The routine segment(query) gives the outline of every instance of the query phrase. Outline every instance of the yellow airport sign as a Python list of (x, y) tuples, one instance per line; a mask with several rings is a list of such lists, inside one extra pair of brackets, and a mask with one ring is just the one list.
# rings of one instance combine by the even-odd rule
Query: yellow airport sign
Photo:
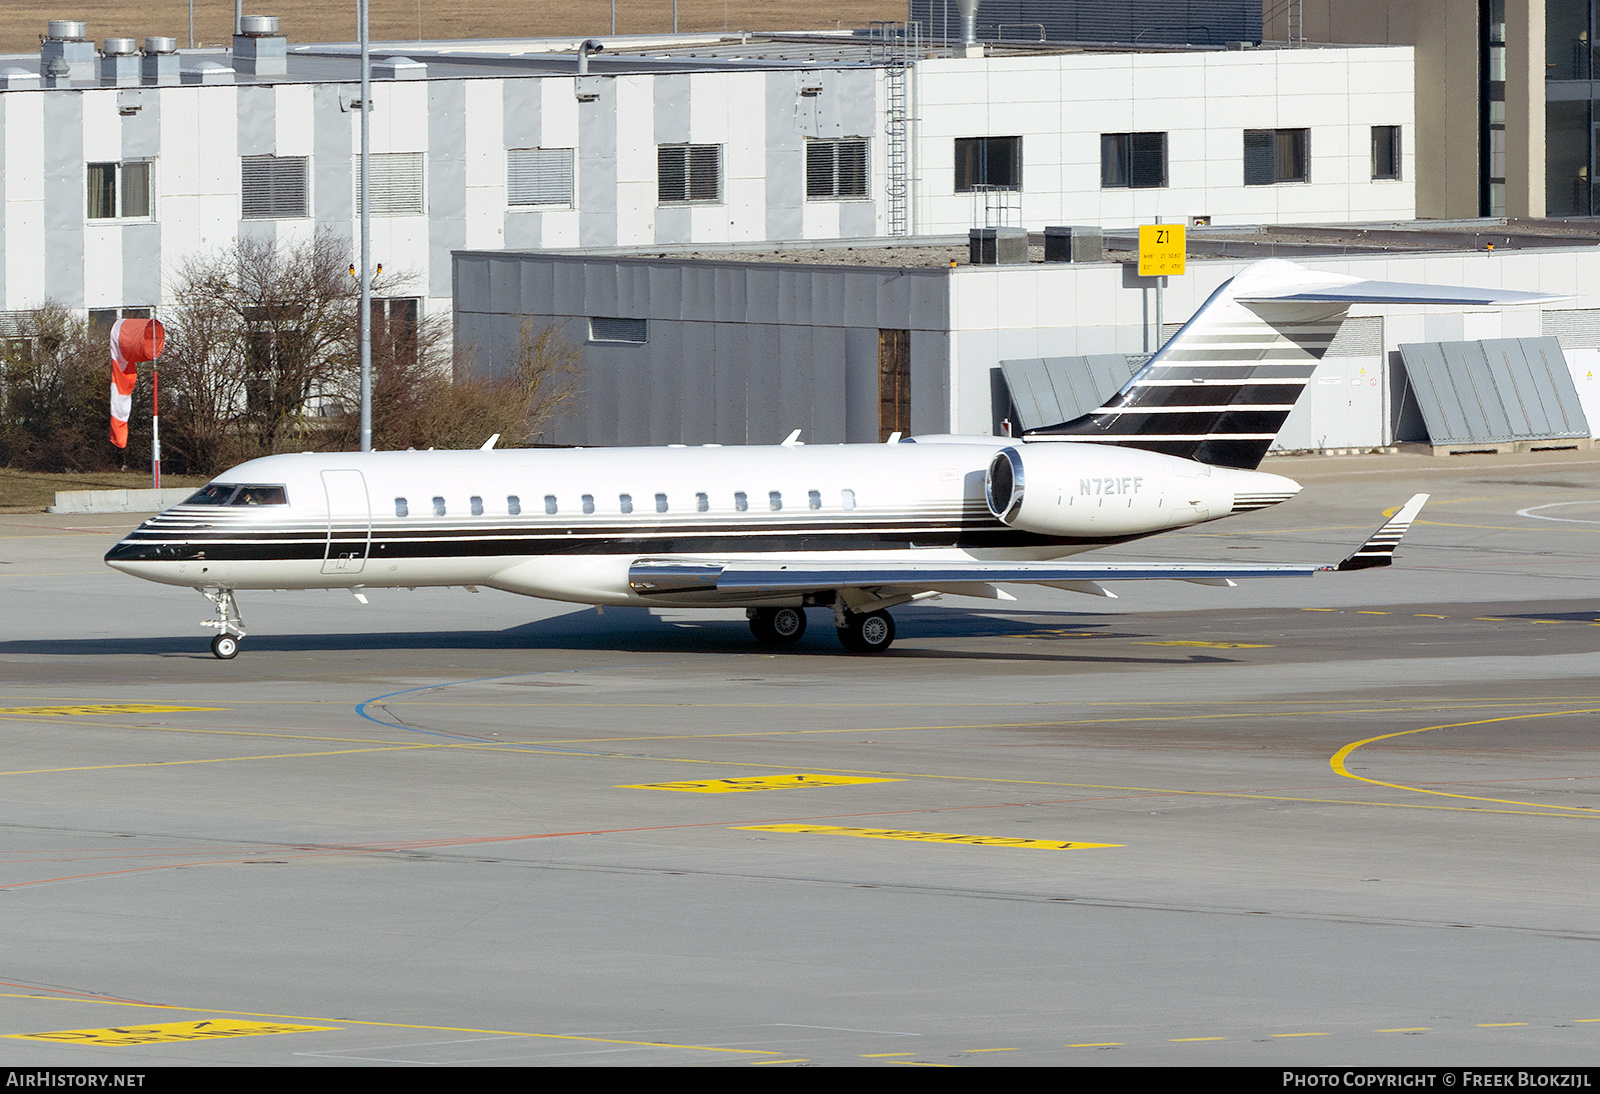
[(1181, 224), (1156, 224), (1139, 226), (1139, 276), (1158, 276), (1181, 275), (1185, 273), (1186, 251), (1186, 226)]
[(822, 774), (788, 774), (775, 776), (760, 776), (645, 784), (624, 785), (617, 788), (632, 789), (651, 789), (706, 793), (748, 792), (781, 789), (904, 781), (891, 778), (858, 777)]
[(260, 1035), (336, 1030), (341, 1027), (332, 1027), (220, 1019), (103, 1028), (6, 1035), (13, 1038), (108, 1047), (126, 1047), (146, 1044), (179, 1042)]
[(793, 834), (835, 834), (868, 838), (963, 844), (992, 847), (1063, 850), (1119, 847), (1124, 845), (1068, 841), (1059, 841), (1012, 837), (1003, 837), (807, 824), (773, 824), (741, 827), (734, 830), (774, 832)]

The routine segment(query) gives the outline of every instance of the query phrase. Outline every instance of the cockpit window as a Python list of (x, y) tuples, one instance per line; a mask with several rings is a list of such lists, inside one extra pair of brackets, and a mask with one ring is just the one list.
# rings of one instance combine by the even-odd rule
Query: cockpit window
[(287, 505), (286, 489), (280, 485), (242, 485), (228, 503), (231, 506)]
[(231, 484), (210, 483), (187, 499), (183, 504), (190, 505), (225, 505), (239, 487)]

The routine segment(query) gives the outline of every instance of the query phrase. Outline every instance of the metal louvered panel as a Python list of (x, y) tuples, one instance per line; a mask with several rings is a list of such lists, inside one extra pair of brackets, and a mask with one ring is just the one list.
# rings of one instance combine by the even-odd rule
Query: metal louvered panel
[(637, 344), (645, 344), (648, 340), (648, 323), (646, 319), (611, 317), (590, 317), (590, 341), (601, 342), (619, 342)]
[(274, 219), (303, 218), (308, 216), (308, 160), (302, 157), (251, 156), (241, 158), (242, 219)]
[(1564, 309), (1560, 310), (1546, 310), (1541, 313), (1541, 334), (1548, 337), (1555, 337), (1563, 350), (1600, 347), (1600, 309)]
[(674, 145), (658, 147), (658, 199), (660, 204), (714, 203), (721, 201), (721, 145)]
[(867, 196), (868, 180), (868, 142), (864, 138), (832, 141), (814, 140), (806, 142), (806, 191), (808, 199), (862, 198)]
[(1377, 316), (1346, 318), (1331, 343), (1324, 358), (1346, 357), (1381, 357), (1383, 353), (1383, 319)]
[(1127, 383), (1138, 367), (1121, 353), (1097, 355), (1002, 361), (1001, 365), (1017, 416), (1016, 426), (1023, 430), (1032, 430), (1073, 420), (1100, 407)]
[[(390, 153), (371, 155), (370, 160), (370, 191), (373, 216), (386, 216), (422, 215), (425, 211), (423, 200), (423, 153)], [(359, 209), (359, 180), (357, 205)]]
[(572, 205), (574, 190), (574, 154), (572, 149), (510, 149), (507, 154), (508, 205)]
[(1407, 344), (1399, 346), (1407, 375), (1432, 444), (1484, 443), (1590, 436), (1589, 428), (1559, 344), (1554, 338), (1496, 339), (1471, 342)]
[[(1220, 45), (1230, 41), (1261, 41), (1264, 5), (1248, 0), (1015, 0), (984, 0), (977, 13), (977, 33), (982, 40), (1035, 41), (1055, 41)], [(910, 0), (910, 19), (921, 24), (923, 34), (937, 39), (960, 40), (961, 17), (957, 0)]]

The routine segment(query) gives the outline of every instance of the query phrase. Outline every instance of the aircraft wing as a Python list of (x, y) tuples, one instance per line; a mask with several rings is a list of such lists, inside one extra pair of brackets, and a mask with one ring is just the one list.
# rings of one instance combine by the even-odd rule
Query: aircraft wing
[(1009, 599), (992, 587), (998, 584), (1036, 584), (1113, 597), (1100, 583), (1133, 580), (1167, 579), (1226, 586), (1239, 579), (1308, 576), (1321, 571), (1361, 569), (1391, 564), (1394, 551), (1429, 495), (1417, 494), (1347, 558), (1335, 564), (1248, 564), (940, 561), (792, 562), (641, 557), (630, 566), (630, 586), (640, 595), (670, 597), (674, 594), (727, 595), (730, 599), (764, 595), (783, 596), (850, 588), (871, 590), (879, 598), (938, 592)]

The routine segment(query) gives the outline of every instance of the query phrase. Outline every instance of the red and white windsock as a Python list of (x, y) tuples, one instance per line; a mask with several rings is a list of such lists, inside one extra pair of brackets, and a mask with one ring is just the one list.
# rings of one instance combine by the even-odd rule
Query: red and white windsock
[(133, 391), (137, 380), (136, 364), (158, 359), (164, 346), (164, 329), (159, 321), (152, 319), (124, 319), (112, 324), (109, 341), (112, 363), (110, 440), (118, 447), (126, 448)]

